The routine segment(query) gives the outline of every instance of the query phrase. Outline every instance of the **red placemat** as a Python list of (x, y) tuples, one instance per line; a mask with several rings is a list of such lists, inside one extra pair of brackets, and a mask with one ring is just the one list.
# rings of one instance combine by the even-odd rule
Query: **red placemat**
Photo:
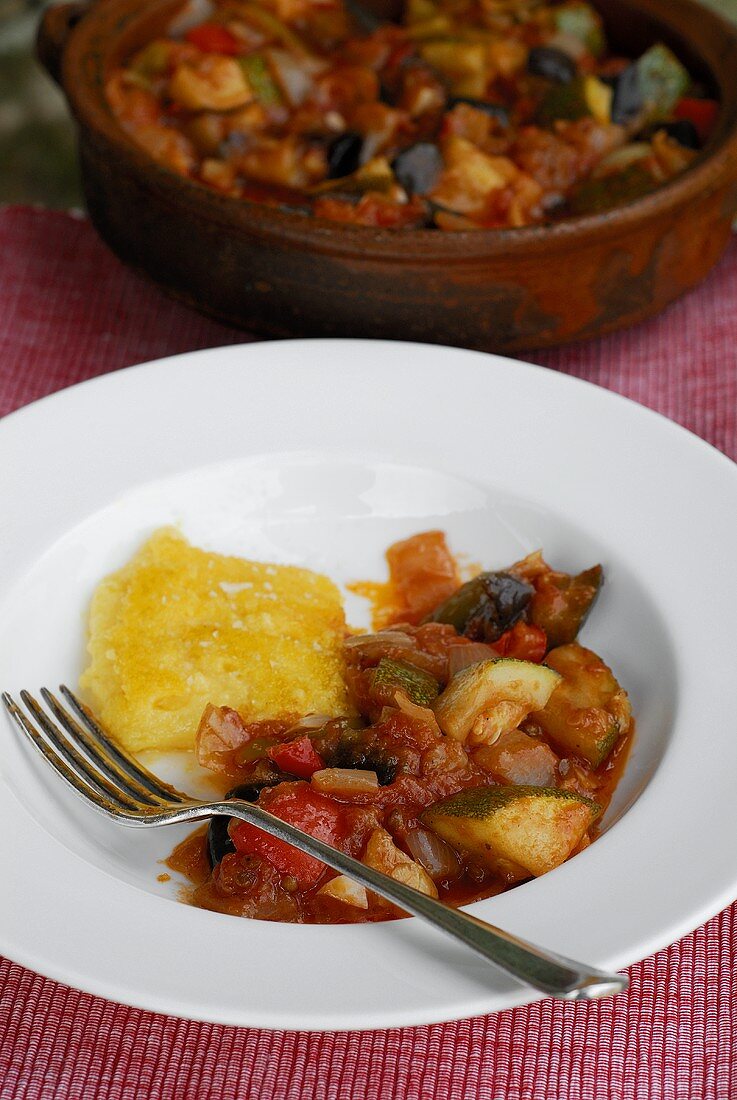
[[(474, 1020), (422, 1028), (345, 1034), (289, 1033), (239, 1029), (189, 1022), (136, 1010), (68, 989), (5, 960), (0, 961), (0, 1098), (93, 1098), (167, 1100), (474, 1100), (729, 1100), (737, 1096), (737, 977), (737, 906), (733, 906), (685, 939), (631, 968), (631, 991), (611, 1001), (588, 1005), (546, 1002)], [(147, 283), (125, 270), (107, 251), (86, 222), (60, 214), (13, 207), (0, 214), (0, 414), (89, 376), (184, 350), (243, 341), (246, 337), (170, 302)], [(534, 359), (631, 396), (677, 420), (734, 457), (737, 453), (737, 244), (702, 288), (650, 323), (593, 344), (536, 355)]]

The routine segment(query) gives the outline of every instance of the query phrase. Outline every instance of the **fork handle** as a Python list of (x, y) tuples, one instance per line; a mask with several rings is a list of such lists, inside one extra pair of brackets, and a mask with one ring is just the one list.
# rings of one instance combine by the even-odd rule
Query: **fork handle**
[(217, 803), (188, 803), (183, 806), (131, 820), (130, 824), (163, 824), (199, 820), (217, 815), (232, 816), (249, 823), (315, 857), (340, 873), (345, 874), (369, 889), (463, 943), (485, 959), (514, 977), (547, 995), (568, 1000), (589, 1000), (616, 994), (628, 988), (627, 975), (603, 972), (534, 945), (461, 910), (454, 909), (384, 874), (337, 850), (254, 804), (235, 799)]

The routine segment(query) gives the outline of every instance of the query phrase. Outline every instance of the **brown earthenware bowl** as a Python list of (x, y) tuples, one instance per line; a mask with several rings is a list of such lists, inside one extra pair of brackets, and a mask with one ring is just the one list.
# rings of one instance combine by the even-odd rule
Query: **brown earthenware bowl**
[(726, 247), (737, 204), (737, 29), (693, 0), (597, 0), (613, 49), (635, 57), (654, 41), (665, 40), (722, 102), (718, 124), (708, 146), (688, 171), (647, 197), (611, 212), (571, 219), (552, 226), (483, 231), (385, 230), (339, 225), (222, 196), (158, 165), (122, 132), (106, 103), (104, 80), (113, 67), (165, 27), (183, 0), (98, 0), (90, 6), (71, 3), (47, 10), (39, 34), (40, 58), (62, 86), (78, 124), (82, 175), (90, 215), (101, 236), (124, 261), (150, 276), (169, 293), (218, 318), (266, 335), (323, 335), (410, 339), (510, 352), (596, 336), (649, 317), (703, 279)]

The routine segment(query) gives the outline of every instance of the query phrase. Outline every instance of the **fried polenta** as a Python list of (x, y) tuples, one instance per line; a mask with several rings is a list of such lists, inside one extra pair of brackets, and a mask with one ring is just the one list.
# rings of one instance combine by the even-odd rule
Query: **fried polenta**
[(302, 568), (258, 563), (194, 549), (175, 529), (163, 529), (153, 534), (127, 565), (101, 582), (94, 594), (89, 617), (89, 665), (79, 681), (82, 692), (107, 729), (130, 751), (191, 749), (201, 715), (207, 702), (233, 707), (248, 721), (316, 711), (333, 715), (349, 713), (342, 650), (346, 627), (339, 590), (328, 578)]

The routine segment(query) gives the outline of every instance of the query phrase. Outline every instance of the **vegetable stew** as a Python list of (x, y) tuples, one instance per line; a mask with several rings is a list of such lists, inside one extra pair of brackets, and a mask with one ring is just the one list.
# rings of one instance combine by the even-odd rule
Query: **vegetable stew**
[(521, 227), (606, 210), (645, 195), (687, 168), (710, 137), (719, 106), (666, 45), (657, 42), (636, 59), (610, 53), (600, 16), (585, 0), (407, 0), (402, 24), (379, 23), (354, 0), (214, 0), (199, 4), (110, 75), (106, 89), (110, 107), (126, 132), (161, 164), (225, 195), (347, 224), (400, 229), (430, 227), (446, 230)]
[[(602, 659), (579, 642), (578, 635), (602, 584), (599, 565), (575, 576), (555, 571), (538, 552), (498, 572), (484, 571), (463, 585), (442, 532), (424, 532), (392, 546), (388, 553), (395, 620), (373, 633), (348, 635), (345, 644), (345, 671), (353, 712), (339, 717), (315, 714), (247, 723), (234, 710), (211, 703), (204, 711), (196, 737), (198, 763), (218, 775), (231, 796), (254, 801), (279, 817), (414, 888), (455, 905), (487, 897), (554, 868), (590, 844), (623, 768), (633, 728), (628, 697)], [(193, 880), (192, 903), (229, 914), (280, 921), (330, 923), (384, 920), (403, 915), (394, 906), (311, 857), (243, 822), (220, 817), (182, 843), (168, 864)]]

